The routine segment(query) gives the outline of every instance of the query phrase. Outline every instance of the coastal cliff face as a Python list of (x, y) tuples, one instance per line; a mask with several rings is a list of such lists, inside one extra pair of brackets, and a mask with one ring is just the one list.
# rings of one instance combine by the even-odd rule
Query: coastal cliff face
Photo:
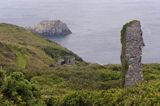
[(59, 20), (46, 20), (42, 21), (36, 25), (32, 28), (30, 28), (32, 32), (37, 33), (44, 36), (61, 36), (68, 35), (72, 33), (71, 31), (66, 24)]
[(144, 46), (144, 44), (142, 34), (141, 26), (140, 21), (135, 20), (130, 22), (126, 24), (125, 24), (122, 30), (121, 41), (122, 45), (122, 49), (121, 60), (124, 73), (124, 85), (125, 87), (129, 87), (133, 86), (139, 82), (143, 80), (143, 75), (141, 71), (141, 67), (142, 49)]

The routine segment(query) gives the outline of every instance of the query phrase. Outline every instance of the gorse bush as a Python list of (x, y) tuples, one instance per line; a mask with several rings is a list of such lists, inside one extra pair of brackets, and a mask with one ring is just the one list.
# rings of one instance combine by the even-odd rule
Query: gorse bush
[[(25, 75), (20, 72), (11, 72), (6, 75), (5, 71), (1, 69), (0, 74), (1, 87), (0, 90), (0, 102), (5, 106), (6, 104), (10, 106), (15, 105), (13, 104), (19, 105), (23, 105), (32, 106), (36, 105), (41, 106), (100, 106), (135, 106), (133, 105), (142, 106), (159, 106), (160, 94), (160, 87), (159, 74), (160, 72), (158, 64), (148, 65), (143, 65), (144, 78), (147, 82), (145, 81), (141, 83), (134, 87), (127, 89), (122, 88), (121, 84), (122, 82), (122, 77), (119, 65), (111, 65), (103, 66), (95, 64), (87, 65), (82, 67), (72, 66), (64, 66), (52, 68), (52, 69), (45, 72), (38, 71), (38, 72), (25, 71)], [(39, 89), (36, 87), (39, 86)]]
[(144, 78), (146, 80), (153, 80), (160, 79), (160, 64), (145, 64), (144, 66), (143, 64), (142, 70), (143, 68)]
[(3, 84), (5, 79), (5, 75), (3, 70), (2, 69), (1, 67), (0, 69), (0, 88)]
[(100, 73), (100, 79), (103, 81), (116, 80), (120, 79), (121, 77), (121, 72), (114, 71), (110, 70), (102, 70)]
[[(1, 89), (1, 93), (3, 94), (3, 98), (6, 98), (4, 102), (3, 100), (3, 103), (6, 103), (6, 100), (11, 101), (12, 101), (13, 104), (25, 105), (30, 106), (33, 104), (38, 102), (38, 100), (40, 97), (38, 88), (33, 84), (27, 80), (26, 80), (24, 75), (20, 72), (14, 72), (10, 75), (5, 78), (5, 74), (4, 71), (1, 70), (0, 72), (1, 76), (0, 74), (1, 77), (0, 77), (3, 81)], [(2, 79), (7, 79), (5, 80)]]
[(92, 104), (92, 100), (89, 95), (91, 95), (86, 93), (80, 92), (76, 92), (74, 93), (69, 95), (64, 98), (63, 101), (62, 105), (65, 106), (92, 106), (93, 102)]
[[(56, 106), (159, 106), (160, 104), (160, 90), (159, 92), (160, 81), (152, 81), (150, 82), (146, 82), (139, 84), (136, 86), (132, 88), (126, 89), (119, 88), (107, 90), (95, 91), (79, 91), (71, 93), (62, 98), (58, 99), (60, 100), (52, 99), (51, 101), (51, 98), (49, 103), (53, 103), (57, 105)], [(53, 106), (55, 105), (47, 105), (49, 106)], [(157, 87), (158, 85), (158, 89)]]

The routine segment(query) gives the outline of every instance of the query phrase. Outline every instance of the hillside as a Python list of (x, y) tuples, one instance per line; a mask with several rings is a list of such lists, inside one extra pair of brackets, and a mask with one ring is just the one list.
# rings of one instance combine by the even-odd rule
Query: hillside
[[(0, 105), (5, 106), (117, 106), (132, 106), (136, 105), (145, 106), (151, 106), (153, 105), (158, 106), (160, 103), (160, 64), (144, 64), (142, 69), (144, 76), (144, 81), (136, 86), (128, 89), (122, 87), (122, 74), (121, 65), (108, 65), (90, 64), (83, 61), (82, 59), (72, 52), (56, 43), (45, 39), (21, 27), (13, 25), (7, 24), (0, 24)], [(71, 65), (57, 65), (57, 61), (66, 56), (71, 56), (75, 57), (76, 64)]]
[(24, 69), (35, 70), (39, 69), (42, 70), (48, 68), (51, 64), (55, 65), (57, 61), (65, 56), (72, 56), (76, 57), (76, 64), (84, 63), (83, 62), (83, 60), (79, 57), (70, 51), (65, 48), (62, 47), (56, 43), (45, 39), (40, 37), (25, 29), (14, 25), (6, 24), (2, 23), (4, 24), (0, 24), (0, 48), (1, 46), (0, 53), (0, 66), (7, 69), (20, 69), (18, 70)]

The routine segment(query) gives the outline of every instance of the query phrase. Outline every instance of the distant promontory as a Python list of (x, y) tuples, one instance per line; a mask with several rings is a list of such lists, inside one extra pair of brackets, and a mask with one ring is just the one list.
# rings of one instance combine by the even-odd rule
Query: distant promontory
[(28, 28), (33, 32), (39, 34), (43, 36), (63, 36), (68, 35), (72, 33), (71, 31), (66, 24), (59, 20), (45, 20), (41, 21), (41, 22), (37, 24), (32, 27)]

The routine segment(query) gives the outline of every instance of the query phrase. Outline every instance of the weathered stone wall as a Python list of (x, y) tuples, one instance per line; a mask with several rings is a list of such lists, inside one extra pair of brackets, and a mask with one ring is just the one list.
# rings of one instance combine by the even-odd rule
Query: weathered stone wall
[(129, 87), (133, 86), (137, 83), (143, 80), (143, 75), (141, 71), (141, 67), (142, 49), (144, 46), (144, 44), (142, 34), (141, 26), (140, 21), (134, 20), (124, 25), (122, 30), (121, 33), (121, 38), (122, 48), (121, 59), (123, 74), (123, 84), (125, 87)]

